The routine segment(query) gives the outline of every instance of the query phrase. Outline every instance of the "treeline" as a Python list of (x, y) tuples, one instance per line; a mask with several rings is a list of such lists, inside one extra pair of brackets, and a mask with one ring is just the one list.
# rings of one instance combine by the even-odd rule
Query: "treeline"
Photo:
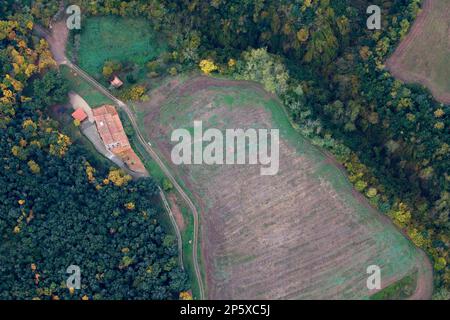
[[(67, 98), (67, 85), (56, 69), (47, 44), (44, 40), (31, 36), (34, 23), (32, 14), (17, 13), (8, 17), (0, 16), (0, 184), (2, 188), (0, 195), (0, 299), (176, 299), (187, 294), (188, 287), (187, 276), (178, 264), (176, 240), (173, 236), (167, 234), (157, 219), (159, 207), (157, 187), (151, 178), (134, 181), (121, 170), (98, 167), (92, 157), (80, 146), (71, 143), (71, 139), (58, 128), (58, 124), (47, 116), (47, 110), (52, 105), (65, 102)], [(81, 289), (72, 289), (65, 283), (71, 274), (65, 272), (70, 265), (79, 266), (81, 274)], [(9, 13), (20, 12), (18, 3), (14, 2)]]
[[(449, 172), (450, 158), (449, 106), (436, 102), (425, 88), (414, 85), (405, 85), (391, 76), (384, 66), (385, 61), (408, 31), (420, 9), (421, 0), (384, 1), (350, 0), (337, 1), (321, 0), (274, 1), (268, 0), (234, 0), (192, 1), (138, 0), (130, 1), (108, 0), (77, 0), (89, 15), (145, 16), (152, 27), (166, 33), (172, 50), (165, 55), (180, 69), (198, 65), (206, 73), (217, 72), (234, 77), (261, 81), (267, 89), (280, 95), (297, 128), (315, 143), (331, 151), (347, 169), (352, 183), (369, 198), (370, 202), (391, 217), (395, 223), (407, 233), (415, 244), (425, 249), (433, 260), (436, 288), (435, 298), (450, 298), (449, 216), (450, 208)], [(367, 7), (374, 4), (382, 8), (382, 31), (371, 31), (366, 28)]]

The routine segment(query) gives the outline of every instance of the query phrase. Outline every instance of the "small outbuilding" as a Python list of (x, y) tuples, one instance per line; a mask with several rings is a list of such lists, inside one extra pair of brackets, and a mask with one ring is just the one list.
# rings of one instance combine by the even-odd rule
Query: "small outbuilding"
[(82, 108), (78, 108), (72, 113), (72, 117), (76, 120), (80, 121), (81, 122), (85, 120), (88, 117), (84, 110)]
[(113, 87), (118, 88), (120, 88), (123, 84), (123, 82), (116, 76), (114, 76), (114, 78), (110, 83)]

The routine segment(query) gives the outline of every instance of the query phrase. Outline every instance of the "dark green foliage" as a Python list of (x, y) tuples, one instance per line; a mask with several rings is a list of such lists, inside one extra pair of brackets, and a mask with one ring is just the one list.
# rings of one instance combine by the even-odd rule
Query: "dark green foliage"
[(65, 100), (68, 92), (68, 86), (66, 82), (62, 76), (58, 72), (54, 71), (49, 71), (41, 78), (37, 78), (33, 83), (33, 97), (36, 102), (35, 104), (43, 107), (47, 107), (55, 104), (60, 103)]
[[(110, 183), (98, 190), (88, 181), (85, 170), (85, 162), (88, 157), (78, 146), (71, 146), (68, 153), (61, 158), (34, 147), (27, 147), (26, 162), (11, 155), (11, 148), (28, 135), (21, 131), (21, 119), (30, 117), (36, 119), (26, 108), (17, 110), (19, 115), (15, 119), (16, 129), (12, 126), (6, 131), (2, 131), (0, 167), (0, 184), (2, 188), (0, 207), (0, 299), (30, 299), (35, 297), (48, 298), (41, 290), (63, 298), (79, 298), (83, 296), (107, 299), (177, 299), (179, 292), (186, 288), (186, 277), (177, 264), (177, 247), (172, 237), (168, 236), (156, 220), (157, 187), (151, 179), (143, 179), (119, 188)], [(82, 275), (82, 288), (72, 296), (64, 285), (67, 278), (66, 269), (71, 264), (80, 266)], [(41, 174), (32, 174), (26, 164), (31, 158), (41, 166)], [(37, 285), (30, 264), (35, 264), (40, 278)], [(135, 204), (135, 210), (128, 210), (123, 206), (130, 202)], [(94, 175), (105, 178), (107, 173), (99, 170)], [(123, 261), (130, 257), (131, 265), (124, 267)], [(16, 226), (21, 227), (18, 233), (14, 232)], [(18, 200), (26, 200), (22, 206)]]

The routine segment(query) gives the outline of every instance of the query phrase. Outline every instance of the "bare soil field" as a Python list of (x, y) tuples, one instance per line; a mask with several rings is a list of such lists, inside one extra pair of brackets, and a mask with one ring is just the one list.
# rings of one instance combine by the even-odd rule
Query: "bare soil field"
[(450, 103), (450, 6), (449, 0), (424, 0), (422, 9), (408, 34), (398, 47), (391, 57), (386, 61), (386, 66), (393, 75), (404, 82), (413, 83), (419, 83), (429, 88), (436, 99), (443, 103)]
[[(251, 82), (220, 80), (204, 77), (197, 77), (185, 82), (172, 82), (149, 95), (157, 97), (158, 103), (149, 102), (136, 107), (138, 114), (143, 115), (141, 121), (149, 138), (175, 174), (190, 191), (201, 210), (202, 252), (205, 262), (208, 299), (366, 299), (375, 292), (366, 289), (367, 266), (378, 265), (381, 269), (383, 288), (414, 272), (429, 269), (429, 261), (388, 220), (368, 205), (365, 199), (357, 198), (351, 185), (343, 174), (329, 158), (292, 129), (277, 99), (264, 91), (259, 85)], [(173, 130), (179, 128), (192, 129), (194, 120), (202, 120), (204, 128), (272, 128), (280, 130), (280, 170), (275, 176), (260, 176), (260, 165), (173, 165), (170, 155), (173, 146), (169, 139)], [(414, 299), (430, 299), (431, 278), (420, 278)]]

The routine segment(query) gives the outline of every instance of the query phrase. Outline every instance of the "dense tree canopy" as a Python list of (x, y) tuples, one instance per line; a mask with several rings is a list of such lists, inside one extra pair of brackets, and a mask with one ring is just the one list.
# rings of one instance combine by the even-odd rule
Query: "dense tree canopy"
[[(58, 129), (58, 124), (47, 116), (48, 107), (67, 100), (67, 86), (64, 80), (54, 68), (55, 64), (44, 40), (32, 37), (33, 18), (28, 14), (0, 21), (0, 57), (1, 61), (0, 98), (1, 131), (0, 148), (0, 184), (2, 188), (0, 196), (0, 299), (178, 299), (181, 292), (188, 289), (186, 275), (178, 265), (176, 239), (167, 234), (157, 219), (159, 207), (158, 188), (150, 178), (132, 182), (130, 177), (119, 170), (91, 166), (91, 156), (80, 146), (71, 143), (71, 138)], [(81, 289), (69, 290), (65, 282), (71, 274), (65, 272), (70, 265), (79, 266), (81, 273)]]

